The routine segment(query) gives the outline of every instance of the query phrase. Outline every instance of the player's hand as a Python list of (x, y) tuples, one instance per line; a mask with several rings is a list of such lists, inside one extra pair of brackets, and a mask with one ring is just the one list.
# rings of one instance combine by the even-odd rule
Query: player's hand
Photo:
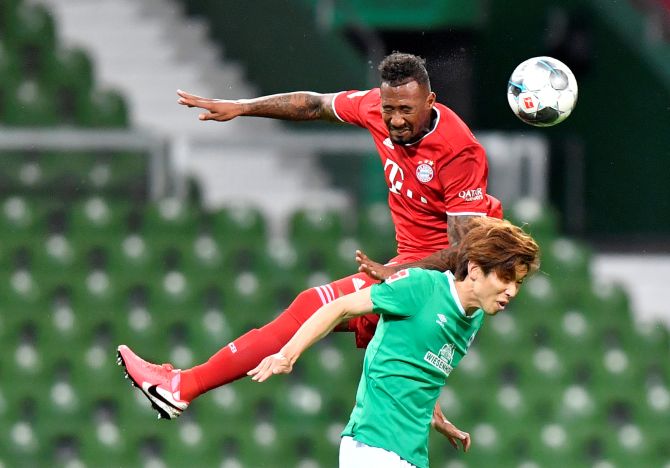
[(263, 359), (258, 366), (248, 372), (247, 375), (252, 376), (252, 380), (259, 382), (263, 382), (275, 374), (289, 374), (292, 370), (292, 365), (288, 358), (280, 353), (276, 353)]
[(457, 428), (456, 426), (446, 419), (441, 409), (437, 403), (433, 412), (433, 417), (431, 422), (431, 426), (440, 433), (446, 437), (454, 448), (457, 450), (459, 440), (463, 448), (464, 452), (468, 452), (471, 444), (471, 439), (470, 434)]
[(396, 269), (371, 260), (364, 252), (357, 250), (356, 253), (356, 260), (359, 265), (358, 271), (366, 274), (373, 279), (378, 280), (384, 280), (395, 273)]
[(182, 105), (186, 106), (190, 108), (195, 107), (205, 110), (206, 112), (199, 114), (199, 119), (203, 121), (211, 120), (222, 121), (227, 121), (239, 116), (241, 112), (241, 105), (235, 101), (206, 98), (188, 93), (181, 90), (176, 90), (179, 97), (177, 102)]

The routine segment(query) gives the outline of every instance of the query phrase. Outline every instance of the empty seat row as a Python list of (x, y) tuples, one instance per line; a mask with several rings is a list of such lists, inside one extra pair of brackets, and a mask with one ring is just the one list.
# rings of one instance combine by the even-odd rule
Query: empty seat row
[(64, 48), (59, 41), (55, 21), (45, 6), (22, 1), (7, 0), (2, 3), (0, 14), (0, 112), (0, 123), (10, 126), (39, 127), (67, 125), (86, 127), (126, 127), (128, 123), (128, 113), (124, 98), (116, 91), (99, 89), (94, 80), (93, 65), (85, 51), (78, 48)]

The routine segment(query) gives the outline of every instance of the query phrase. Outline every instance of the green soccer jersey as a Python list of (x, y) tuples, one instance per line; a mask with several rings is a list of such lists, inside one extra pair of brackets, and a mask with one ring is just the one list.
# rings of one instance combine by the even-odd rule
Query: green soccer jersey
[(375, 313), (380, 313), (380, 319), (376, 332), (366, 351), (362, 375), (357, 391), (356, 402), (349, 421), (342, 434), (368, 445), (391, 451), (418, 467), (428, 467), (428, 439), (433, 408), (447, 377), (466, 353), (484, 319), (484, 312), (480, 309), (468, 317), (458, 299), (452, 274), (413, 268), (398, 273), (381, 284), (372, 286), (371, 295)]

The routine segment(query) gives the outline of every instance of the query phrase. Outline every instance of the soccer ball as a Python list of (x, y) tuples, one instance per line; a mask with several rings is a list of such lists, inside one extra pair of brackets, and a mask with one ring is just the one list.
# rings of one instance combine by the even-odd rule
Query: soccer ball
[(578, 86), (575, 77), (571, 71), (565, 64), (554, 58), (542, 56), (531, 58), (519, 64), (513, 72), (509, 80), (507, 92), (508, 103), (517, 117), (526, 123), (534, 126), (545, 127), (556, 125), (566, 119), (574, 109), (577, 99)]

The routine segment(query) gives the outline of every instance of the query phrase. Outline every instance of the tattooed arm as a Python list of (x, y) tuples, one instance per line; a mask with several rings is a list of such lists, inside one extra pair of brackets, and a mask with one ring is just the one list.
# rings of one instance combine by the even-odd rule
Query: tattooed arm
[(228, 100), (206, 98), (194, 95), (178, 90), (178, 103), (185, 106), (201, 108), (205, 111), (198, 116), (200, 120), (228, 121), (240, 116), (253, 116), (295, 121), (314, 120), (322, 120), (339, 122), (333, 111), (332, 104), (335, 94), (322, 94), (310, 92), (295, 92), (265, 96), (252, 99)]
[(451, 268), (449, 261), (449, 252), (452, 246), (457, 246), (463, 237), (466, 231), (468, 222), (473, 216), (448, 216), (448, 233), (450, 248), (440, 250), (419, 261), (389, 266), (383, 265), (370, 259), (361, 251), (356, 251), (356, 260), (359, 264), (358, 272), (364, 272), (373, 279), (383, 280), (394, 273), (405, 268), (416, 267), (433, 270), (445, 271)]

